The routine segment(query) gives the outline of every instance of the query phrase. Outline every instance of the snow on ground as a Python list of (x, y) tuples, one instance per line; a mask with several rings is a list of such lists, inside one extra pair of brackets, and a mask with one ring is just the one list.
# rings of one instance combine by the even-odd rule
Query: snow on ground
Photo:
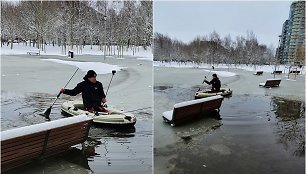
[[(275, 70), (275, 66), (277, 71), (283, 71), (283, 73), (288, 73), (289, 69), (289, 66), (285, 65), (276, 65), (278, 66), (272, 65), (247, 65), (243, 64), (239, 65), (235, 65), (231, 64), (231, 65), (220, 64), (216, 64), (215, 63), (214, 68), (234, 69), (240, 69), (248, 71), (256, 72), (257, 71), (262, 71), (266, 72), (271, 73)], [(216, 73), (221, 76), (231, 76), (235, 75), (235, 73), (231, 73), (227, 71), (216, 71), (216, 69), (213, 70), (211, 64), (203, 64), (205, 63), (198, 64), (191, 62), (182, 63), (176, 62), (166, 62), (154, 61), (152, 66), (161, 67), (165, 67), (184, 68), (198, 68), (209, 69), (204, 71), (211, 71), (212, 73)], [(298, 69), (296, 70), (301, 72), (301, 74), (305, 74), (305, 66), (302, 66), (302, 68), (296, 68)], [(296, 69), (292, 69), (290, 70), (294, 70)]]
[(211, 73), (211, 74), (215, 73), (219, 76), (226, 77), (234, 76), (237, 74), (235, 73), (234, 73), (226, 71), (217, 71), (212, 69), (211, 65), (207, 64), (200, 64), (200, 65), (189, 62), (185, 63), (172, 62), (164, 63), (158, 61), (154, 61), (153, 64), (153, 66), (167, 67), (182, 68), (202, 68), (206, 70), (203, 70)]
[(203, 70), (209, 72), (212, 74), (214, 74), (214, 73), (218, 75), (218, 76), (227, 77), (235, 76), (237, 74), (235, 73), (234, 73), (226, 71), (219, 71), (207, 70)]
[[(78, 67), (81, 70), (85, 72), (91, 69), (95, 71), (98, 74), (105, 74), (110, 73), (114, 70), (119, 71), (127, 67), (121, 67), (117, 65), (113, 65), (97, 62), (85, 62), (67, 61), (56, 59), (40, 59), (46, 61), (50, 61), (63, 64), (66, 64)], [(138, 48), (134, 49), (134, 54), (132, 49), (124, 49), (124, 56), (117, 59), (125, 59), (131, 56), (141, 60), (147, 60), (152, 61), (153, 59), (152, 49), (149, 47), (145, 51), (142, 46)], [(14, 49), (10, 49), (10, 46), (4, 45), (1, 48), (1, 55), (25, 55), (31, 50), (38, 50), (35, 48), (27, 46), (23, 43), (14, 43), (13, 48)], [(104, 52), (99, 50), (99, 46), (95, 45), (91, 47), (90, 45), (87, 45), (81, 50), (75, 46), (74, 47), (73, 51), (75, 55), (104, 55)], [(64, 56), (68, 56), (68, 49), (66, 54), (61, 47), (49, 45), (46, 45), (45, 51), (40, 51), (40, 55), (49, 55)], [(116, 49), (116, 47), (113, 48)]]
[(81, 70), (85, 72), (86, 72), (89, 70), (93, 70), (98, 74), (107, 74), (112, 72), (112, 70), (120, 71), (120, 70), (125, 68), (126, 67), (121, 67), (117, 65), (112, 65), (104, 63), (98, 62), (83, 62), (71, 61), (67, 61), (56, 59), (40, 59), (44, 61), (49, 61), (64, 64), (66, 64), (78, 67)]
[[(147, 50), (144, 50), (143, 47), (136, 47), (134, 50), (134, 55), (133, 52), (132, 47), (131, 47), (127, 50), (125, 47), (124, 50), (123, 56), (130, 56), (135, 57), (139, 58), (137, 59), (153, 61), (153, 56), (151, 47), (147, 47)], [(21, 54), (25, 55), (28, 51), (33, 50), (37, 50), (37, 48), (26, 46), (25, 43), (14, 43), (13, 48), (14, 49), (10, 49), (10, 46), (4, 45), (1, 48), (1, 55), (16, 55)], [(80, 49), (75, 46), (74, 47), (71, 51), (73, 51), (75, 55), (105, 55), (103, 54), (105, 53), (100, 50), (99, 51), (99, 46), (95, 45), (92, 46), (92, 50), (90, 45), (86, 45), (84, 48)], [(43, 55), (51, 55), (64, 56), (68, 56), (68, 48), (65, 53), (62, 47), (57, 46), (47, 45), (45, 51), (41, 51), (40, 54)], [(117, 50), (116, 46), (113, 46), (113, 50)], [(117, 51), (116, 54), (117, 56)]]

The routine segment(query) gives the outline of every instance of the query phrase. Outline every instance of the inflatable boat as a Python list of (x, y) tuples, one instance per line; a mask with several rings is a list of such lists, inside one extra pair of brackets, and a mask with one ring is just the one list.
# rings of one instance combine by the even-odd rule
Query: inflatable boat
[(218, 92), (212, 92), (209, 90), (201, 90), (196, 92), (195, 95), (195, 99), (203, 98), (213, 96), (219, 95), (224, 96), (230, 96), (232, 94), (232, 90), (229, 88), (220, 88), (220, 91)]
[(84, 110), (83, 103), (82, 101), (76, 101), (68, 101), (63, 103), (61, 107), (61, 111), (63, 115), (70, 116), (74, 116), (84, 114), (93, 119), (93, 123), (103, 124), (111, 126), (133, 126), (136, 122), (136, 118), (133, 114), (126, 112), (125, 112), (111, 108), (105, 108), (109, 111), (107, 112), (96, 112), (94, 113)]

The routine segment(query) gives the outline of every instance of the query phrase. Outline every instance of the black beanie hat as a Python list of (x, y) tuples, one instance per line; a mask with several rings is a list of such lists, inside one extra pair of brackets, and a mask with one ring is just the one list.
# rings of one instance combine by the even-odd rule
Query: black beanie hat
[(89, 70), (85, 76), (84, 78), (88, 78), (95, 77), (97, 76), (96, 72), (93, 70)]
[(217, 78), (217, 74), (213, 74), (211, 75)]

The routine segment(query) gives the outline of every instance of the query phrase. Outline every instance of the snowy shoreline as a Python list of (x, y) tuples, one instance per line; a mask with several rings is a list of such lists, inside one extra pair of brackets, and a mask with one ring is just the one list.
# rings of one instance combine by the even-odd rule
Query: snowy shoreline
[[(213, 64), (214, 68), (221, 69), (238, 69), (255, 72), (257, 71), (261, 71), (271, 73), (275, 70), (275, 66), (276, 67), (276, 71), (280, 71), (284, 74), (288, 73), (289, 69), (289, 66), (287, 65), (250, 65), (242, 64), (238, 65), (232, 64), (228, 65), (224, 64)], [(154, 61), (153, 64), (154, 67), (160, 67), (179, 68), (193, 68), (208, 69), (205, 71), (209, 71), (214, 72), (214, 71), (211, 64), (207, 64), (203, 63), (198, 64), (191, 62), (182, 63), (178, 62), (166, 62)], [(305, 74), (306, 70), (305, 71), (305, 66), (300, 67), (302, 68), (297, 67), (297, 71), (300, 71), (300, 74)], [(224, 73), (222, 71), (222, 75), (227, 76), (234, 76), (232, 75), (226, 75), (225, 70)], [(294, 70), (296, 69), (292, 69), (290, 70)]]
[[(90, 45), (85, 45), (81, 52), (74, 47), (74, 49), (70, 50), (67, 49), (67, 52), (63, 52), (62, 47), (56, 46), (46, 45), (45, 51), (40, 51), (40, 55), (49, 55), (64, 56), (68, 56), (68, 51), (73, 51), (75, 56), (80, 55), (99, 55), (104, 56), (104, 52), (100, 51), (98, 45), (94, 45), (93, 44), (92, 49)], [(128, 50), (124, 49), (123, 57), (130, 57), (130, 56), (134, 57), (138, 59), (152, 61), (153, 59), (152, 48), (148, 46), (146, 50), (143, 49), (145, 48), (138, 46), (140, 47), (134, 47), (134, 52), (131, 46)], [(37, 49), (37, 48), (29, 46), (27, 46), (23, 43), (14, 43), (13, 48), (14, 49), (10, 49), (10, 46), (3, 45), (1, 48), (1, 55), (27, 55), (27, 54), (30, 50)], [(116, 50), (116, 46), (112, 46), (112, 48)], [(106, 56), (109, 57), (108, 53)], [(109, 55), (112, 56), (117, 56), (115, 55)]]

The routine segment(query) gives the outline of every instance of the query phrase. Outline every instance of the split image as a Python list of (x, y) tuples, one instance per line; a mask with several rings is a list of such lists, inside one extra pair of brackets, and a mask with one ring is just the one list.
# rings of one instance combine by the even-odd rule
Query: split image
[(1, 1), (1, 172), (6, 174), (19, 173), (151, 173), (159, 174), (178, 173), (267, 173), (305, 173), (305, 24), (305, 1), (295, 1), (252, 2), (244, 1), (92, 1)]

